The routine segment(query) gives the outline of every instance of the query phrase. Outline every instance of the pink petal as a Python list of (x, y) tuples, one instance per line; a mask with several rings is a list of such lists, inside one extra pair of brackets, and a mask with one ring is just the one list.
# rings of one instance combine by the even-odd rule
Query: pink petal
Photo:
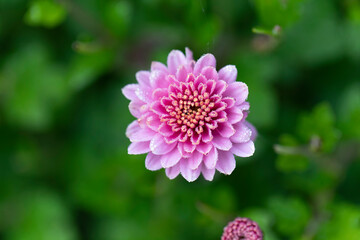
[(219, 151), (218, 156), (218, 161), (216, 165), (216, 169), (220, 172), (224, 174), (230, 175), (235, 168), (236, 164), (234, 156), (231, 152), (227, 151)]
[(216, 82), (213, 80), (208, 80), (206, 83), (206, 89), (209, 94), (212, 94), (215, 89), (216, 85)]
[(253, 141), (255, 140), (258, 134), (258, 133), (255, 127), (250, 123), (246, 121), (244, 121), (244, 123), (249, 129), (250, 127), (251, 133), (251, 138), (249, 138)]
[(173, 132), (171, 127), (166, 123), (165, 122), (161, 124), (158, 130), (160, 134), (161, 133), (164, 136), (170, 136), (175, 132)]
[(185, 51), (187, 61), (189, 61), (193, 60), (193, 55), (192, 51), (188, 48), (186, 46)]
[(210, 142), (213, 138), (212, 132), (207, 126), (206, 128), (205, 126), (204, 131), (202, 134), (202, 141), (206, 143)]
[(137, 118), (140, 118), (141, 116), (141, 108), (142, 108), (147, 105), (144, 102), (140, 101), (131, 101), (129, 105), (129, 110), (132, 115)]
[(229, 109), (226, 109), (227, 117), (229, 123), (234, 124), (241, 121), (243, 118), (243, 112), (239, 107), (235, 106)]
[(170, 143), (174, 143), (178, 141), (182, 136), (182, 132), (180, 131), (178, 131), (176, 132), (170, 136), (166, 137), (165, 138), (166, 142)]
[(222, 137), (229, 138), (234, 135), (236, 131), (235, 130), (233, 126), (229, 122), (225, 122), (223, 123), (219, 123), (217, 129), (216, 129), (217, 131)]
[(213, 147), (210, 152), (206, 155), (205, 155), (203, 160), (205, 165), (208, 169), (214, 169), (218, 160), (218, 152), (216, 148), (214, 147)]
[(168, 83), (166, 76), (168, 75), (162, 71), (152, 71), (150, 75), (150, 83), (152, 88), (167, 88), (169, 85), (169, 81)]
[(250, 106), (251, 105), (247, 102), (244, 102), (238, 106), (242, 111), (245, 111), (249, 110)]
[(184, 154), (187, 154), (184, 149), (184, 143), (182, 142), (178, 142), (177, 147), (181, 155), (184, 156)]
[(210, 143), (200, 142), (200, 144), (196, 146), (196, 150), (205, 155), (209, 153), (213, 145)]
[(202, 135), (201, 134), (197, 134), (195, 131), (192, 136), (190, 138), (192, 144), (197, 145), (200, 143)]
[(229, 138), (225, 138), (221, 136), (221, 135), (216, 132), (214, 132), (214, 137), (212, 141), (212, 144), (217, 148), (220, 150), (222, 150), (227, 151), (231, 149), (232, 145), (232, 143)]
[(224, 93), (228, 86), (228, 85), (225, 81), (221, 80), (217, 80), (219, 81), (216, 81), (216, 85), (215, 87), (214, 94), (221, 95)]
[(199, 153), (201, 152), (195, 151), (188, 160), (189, 161), (188, 164), (189, 168), (193, 170), (198, 168), (200, 164), (201, 163), (203, 158), (203, 154)]
[(233, 65), (228, 65), (219, 70), (219, 79), (223, 80), (230, 84), (231, 83), (235, 82), (237, 77), (237, 70), (235, 66)]
[(177, 70), (180, 65), (185, 65), (186, 63), (186, 59), (184, 55), (181, 51), (177, 50), (172, 50), (168, 56), (167, 62), (169, 73), (175, 75)]
[(142, 142), (149, 141), (157, 134), (154, 131), (146, 127), (145, 128), (141, 128), (139, 129), (135, 132), (130, 135), (129, 136), (130, 141), (133, 142)]
[(166, 154), (162, 155), (161, 160), (161, 165), (163, 168), (167, 168), (172, 167), (176, 164), (178, 163), (181, 158), (181, 155), (177, 147), (176, 146), (173, 150)]
[(215, 173), (215, 168), (211, 169), (209, 169), (204, 166), (202, 166), (201, 170), (202, 174), (207, 181), (212, 181), (214, 177)]
[(126, 130), (126, 135), (129, 139), (131, 135), (135, 133), (141, 129), (137, 120), (135, 120), (129, 124)]
[(158, 170), (162, 168), (160, 160), (161, 156), (155, 155), (151, 153), (148, 153), (145, 160), (145, 165), (148, 170), (154, 171)]
[(218, 74), (215, 68), (211, 66), (209, 66), (204, 68), (203, 68), (201, 72), (201, 74), (205, 76), (207, 79), (208, 80), (212, 79), (217, 81), (218, 79)]
[(150, 150), (149, 146), (150, 144), (149, 140), (148, 142), (134, 142), (129, 145), (128, 150), (128, 154), (134, 155), (147, 153), (147, 152), (151, 151)]
[[(196, 78), (193, 73), (189, 73), (187, 76), (186, 82), (191, 83), (191, 82), (194, 83), (196, 79)], [(193, 88), (192, 90), (194, 90)]]
[[(226, 111), (222, 111), (218, 112), (218, 117), (216, 119), (217, 123), (218, 121), (219, 123), (228, 121), (228, 119)], [(231, 120), (230, 123), (232, 123)], [(229, 111), (231, 110), (226, 110)]]
[(153, 61), (151, 65), (151, 71), (155, 71), (156, 70), (161, 71), (165, 73), (169, 72), (168, 71), (167, 67), (162, 63), (155, 61)]
[(167, 113), (167, 112), (165, 108), (163, 106), (160, 101), (155, 101), (150, 105), (150, 109), (155, 113), (161, 116), (162, 115), (168, 114)]
[(150, 86), (150, 72), (148, 71), (141, 71), (137, 72), (135, 76), (136, 76), (137, 81), (139, 82), (140, 86)]
[[(147, 126), (146, 122), (148, 117), (150, 117), (151, 113), (147, 111), (148, 112), (142, 112), (141, 117), (137, 119), (137, 121), (140, 127), (142, 128), (146, 128)], [(142, 106), (147, 109), (148, 108), (147, 105)]]
[(153, 101), (154, 100), (158, 100), (162, 98), (163, 97), (167, 97), (168, 95), (168, 89), (166, 88), (157, 88), (159, 89), (155, 89), (152, 94)]
[(232, 97), (236, 100), (236, 104), (240, 104), (244, 102), (247, 99), (248, 95), (248, 88), (246, 84), (242, 82), (236, 82), (229, 84), (229, 85), (223, 95), (225, 96)]
[(216, 104), (215, 102), (214, 109), (217, 111), (215, 112), (219, 112), (225, 110), (227, 108), (229, 108), (226, 102), (228, 99), (229, 98), (225, 99), (225, 101), (222, 100), (217, 102)]
[(247, 141), (249, 142), (241, 143), (234, 143), (232, 149), (231, 147), (231, 152), (236, 155), (240, 157), (248, 157), (253, 155), (255, 150), (255, 147), (253, 141)]
[(190, 158), (192, 154), (192, 153), (183, 152), (182, 157), (185, 159)]
[(138, 99), (138, 98), (135, 93), (135, 92), (139, 87), (139, 85), (137, 84), (130, 84), (126, 85), (123, 89), (122, 87), (122, 92), (125, 97), (130, 100), (134, 100)]
[(177, 69), (176, 76), (177, 80), (181, 82), (186, 82), (187, 78), (188, 72), (185, 66), (181, 65), (183, 66), (181, 66)]
[(183, 147), (184, 145), (184, 151), (189, 153), (193, 153), (196, 147), (197, 146), (193, 144), (189, 141), (185, 141)]
[(226, 108), (232, 108), (235, 104), (235, 99), (231, 97), (223, 97), (221, 101), (226, 104)]
[(193, 71), (195, 75), (196, 75), (200, 74), (203, 68), (209, 66), (216, 67), (216, 61), (215, 57), (211, 54), (205, 54), (197, 61), (194, 67), (194, 71)]
[(197, 90), (199, 90), (200, 86), (200, 84), (205, 85), (206, 85), (207, 81), (207, 79), (202, 75), (198, 75), (200, 76), (197, 76), (194, 82), (194, 85)]
[(160, 126), (161, 123), (159, 117), (156, 115), (152, 115), (154, 116), (149, 116), (146, 120), (146, 125), (151, 129), (155, 131), (157, 131)]
[(187, 163), (188, 159), (182, 159), (180, 163), (180, 171), (182, 175), (188, 182), (192, 182), (196, 180), (199, 176), (200, 174), (201, 168), (198, 168), (194, 170), (190, 169), (190, 168)]
[(177, 177), (179, 175), (180, 171), (180, 163), (176, 164), (175, 166), (168, 168), (165, 169), (166, 175), (167, 175), (169, 179), (173, 179)]
[(151, 152), (157, 155), (162, 155), (170, 152), (176, 145), (176, 143), (169, 144), (165, 142), (164, 137), (160, 134), (156, 134), (152, 139), (150, 142), (150, 148)]
[(151, 101), (152, 97), (152, 89), (149, 87), (143, 86), (145, 87), (140, 86), (140, 87), (136, 89), (135, 93), (136, 95), (140, 100), (144, 102), (148, 102)]
[(252, 132), (250, 128), (246, 126), (243, 122), (240, 122), (234, 125), (236, 131), (235, 134), (229, 139), (234, 143), (241, 143), (248, 142), (250, 139), (252, 135)]

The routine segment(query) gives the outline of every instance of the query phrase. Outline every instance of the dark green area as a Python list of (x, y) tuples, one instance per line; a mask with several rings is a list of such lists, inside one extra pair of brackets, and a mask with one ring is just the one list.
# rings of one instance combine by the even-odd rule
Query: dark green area
[[(257, 221), (265, 232), (266, 240), (288, 239), (301, 240), (360, 240), (360, 0), (108, 0), (0, 0), (0, 239), (11, 240), (141, 240), (220, 239), (223, 227), (237, 216), (249, 217)], [(217, 173), (213, 182), (207, 182), (201, 177), (192, 184), (180, 177), (174, 180), (167, 179), (163, 171), (153, 172), (146, 170), (144, 164), (145, 156), (130, 156), (126, 153), (129, 143), (124, 130), (133, 119), (127, 108), (128, 102), (121, 93), (121, 87), (134, 82), (137, 70), (149, 69), (152, 60), (166, 62), (166, 56), (173, 48), (182, 50), (186, 47), (192, 49), (196, 59), (206, 52), (216, 55), (218, 68), (233, 63), (238, 69), (238, 80), (249, 85), (251, 110), (249, 119), (259, 130), (255, 155), (248, 159), (240, 159), (232, 175), (226, 176)]]

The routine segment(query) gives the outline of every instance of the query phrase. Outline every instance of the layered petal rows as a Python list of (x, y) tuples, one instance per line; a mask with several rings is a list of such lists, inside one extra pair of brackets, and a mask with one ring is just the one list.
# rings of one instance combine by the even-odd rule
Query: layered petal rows
[(194, 62), (191, 50), (187, 49), (185, 55), (180, 51), (174, 50), (168, 55), (167, 66), (159, 62), (153, 62), (150, 71), (141, 71), (136, 74), (137, 84), (129, 84), (123, 88), (123, 95), (130, 100), (129, 109), (132, 115), (137, 118), (127, 127), (126, 134), (131, 143), (128, 149), (129, 154), (147, 154), (145, 161), (146, 168), (153, 171), (164, 168), (168, 177), (172, 179), (180, 174), (190, 182), (196, 180), (201, 173), (206, 180), (212, 181), (216, 170), (225, 174), (231, 174), (236, 164), (234, 156), (247, 157), (253, 155), (255, 149), (253, 141), (256, 135), (256, 129), (245, 120), (249, 109), (249, 104), (246, 100), (248, 96), (248, 88), (246, 84), (241, 82), (236, 82), (237, 70), (235, 66), (229, 65), (217, 71), (215, 57), (210, 54), (203, 55), (198, 61)]
[(263, 234), (258, 224), (255, 222), (247, 218), (236, 218), (235, 220), (229, 223), (228, 224), (224, 229), (223, 236), (222, 234), (221, 240), (241, 240), (239, 239), (246, 240), (263, 240)]

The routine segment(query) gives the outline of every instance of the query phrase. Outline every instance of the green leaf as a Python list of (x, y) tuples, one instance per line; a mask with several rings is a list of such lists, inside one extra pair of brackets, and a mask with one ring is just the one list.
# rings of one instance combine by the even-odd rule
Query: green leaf
[(347, 88), (344, 92), (342, 98), (341, 104), (339, 106), (339, 119), (341, 123), (341, 127), (345, 137), (350, 138), (355, 138), (360, 139), (360, 123), (359, 125), (360, 119), (360, 84), (356, 83)]
[(282, 234), (286, 236), (295, 236), (300, 235), (308, 222), (310, 218), (310, 211), (307, 205), (299, 198), (291, 197), (292, 198), (276, 197), (272, 197), (268, 203), (269, 209), (273, 214), (275, 218), (275, 226), (278, 231)]
[[(301, 172), (305, 170), (306, 170), (309, 164), (309, 159), (303, 155), (302, 155), (298, 153), (291, 153), (287, 154), (283, 153), (279, 154), (276, 160), (276, 166), (280, 171), (287, 172)], [(300, 146), (298, 142), (293, 136), (284, 134), (280, 138), (280, 145), (282, 146), (291, 147), (295, 147)]]
[(255, 6), (262, 26), (272, 28), (277, 25), (280, 25), (281, 27), (285, 27), (294, 23), (300, 16), (300, 11), (303, 1), (304, 0), (290, 0), (286, 1), (274, 0), (255, 0)]
[(104, 16), (106, 25), (108, 26), (110, 30), (118, 36), (124, 36), (129, 28), (129, 24), (131, 19), (132, 11), (132, 5), (127, 1), (111, 1), (107, 3), (104, 4), (106, 4), (104, 8)]
[(59, 25), (65, 20), (66, 14), (64, 7), (54, 0), (33, 0), (25, 16), (25, 22), (32, 26), (42, 26), (46, 27), (51, 28), (55, 27)]
[[(285, 31), (284, 32), (281, 46), (279, 46), (279, 50), (286, 59), (311, 65), (324, 61), (329, 61), (339, 56), (344, 49), (346, 33), (345, 35), (343, 27), (337, 20), (337, 14), (335, 6), (331, 1), (325, 0), (316, 0), (314, 1), (305, 1), (301, 9), (301, 18), (290, 28)], [(269, 14), (273, 14), (270, 11)]]
[(274, 91), (270, 84), (276, 76), (278, 67), (277, 62), (273, 59), (249, 53), (235, 54), (233, 55), (237, 56), (234, 61), (239, 72), (237, 80), (246, 83), (249, 89), (249, 101), (251, 106), (248, 120), (257, 127), (270, 127), (276, 123), (277, 106), (278, 106)]
[(114, 55), (114, 53), (107, 50), (101, 50), (97, 51), (91, 52), (84, 54), (77, 54), (72, 58), (67, 76), (68, 83), (70, 88), (75, 91), (79, 91), (93, 82), (100, 74), (109, 69), (110, 65), (112, 62)]
[(331, 216), (330, 220), (329, 220), (322, 225), (317, 235), (316, 234), (315, 240), (336, 240), (340, 239), (353, 240), (358, 240), (360, 235), (360, 211), (359, 207), (347, 204), (339, 204), (333, 206), (330, 212)]
[(349, 1), (345, 1), (346, 11), (347, 9), (348, 18), (354, 23), (360, 24), (360, 2), (356, 0), (347, 0)]
[(50, 61), (49, 52), (47, 48), (40, 44), (28, 44), (28, 45), (19, 49), (9, 57), (1, 72), (0, 79), (0, 94), (3, 98), (2, 106), (4, 108), (6, 119), (14, 125), (40, 130), (44, 129), (50, 125), (53, 119), (53, 113), (67, 97), (68, 92), (63, 69)]
[(311, 113), (303, 114), (300, 118), (299, 122), (297, 126), (297, 132), (300, 139), (306, 143), (310, 143), (314, 138), (319, 138), (320, 142), (320, 151), (327, 152), (331, 152), (334, 148), (339, 139), (339, 131), (335, 127), (335, 116), (332, 110), (330, 105), (326, 103), (323, 103), (316, 106)]
[(66, 206), (57, 195), (46, 191), (32, 191), (19, 199), (19, 208), (20, 212), (18, 214), (19, 217), (15, 223), (7, 234), (7, 240), (49, 240), (47, 239), (56, 240), (73, 240), (77, 239), (77, 235), (75, 231), (74, 227), (71, 223), (69, 212)]

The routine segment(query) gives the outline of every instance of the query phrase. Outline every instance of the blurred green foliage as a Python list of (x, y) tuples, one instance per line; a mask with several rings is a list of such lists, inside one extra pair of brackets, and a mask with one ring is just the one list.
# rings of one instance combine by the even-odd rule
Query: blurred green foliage
[(338, 203), (337, 205), (332, 206), (330, 210), (332, 214), (331, 219), (325, 224), (321, 228), (318, 234), (315, 239), (318, 240), (324, 239), (328, 240), (343, 239), (357, 239), (360, 235), (360, 210), (358, 206), (354, 206), (342, 203)]
[(28, 10), (25, 16), (25, 20), (28, 25), (50, 27), (48, 28), (54, 27), (60, 24), (64, 21), (66, 14), (66, 12), (63, 6), (53, 0), (35, 0), (31, 2), (31, 5)]
[[(168, 239), (219, 239), (226, 223), (237, 216), (250, 217), (261, 225), (267, 240), (296, 239), (306, 240), (359, 239), (360, 169), (359, 160), (360, 124), (360, 2), (356, 0), (221, 0), (45, 0), (0, 0), (0, 239), (19, 240), (64, 240), (87, 239), (117, 240)], [(217, 174), (213, 183), (200, 179), (190, 184), (181, 178), (169, 181), (163, 171), (151, 172), (145, 169), (143, 156), (130, 156), (126, 153), (129, 142), (125, 135), (126, 126), (134, 119), (127, 109), (128, 101), (121, 95), (121, 88), (126, 84), (135, 82), (135, 71), (149, 68), (152, 60), (165, 62), (170, 49), (184, 50), (186, 46), (192, 49), (196, 58), (209, 51), (216, 56), (218, 68), (233, 63), (238, 69), (238, 80), (249, 84), (251, 111), (248, 118), (259, 130), (255, 155), (247, 160), (241, 160), (231, 177)]]

